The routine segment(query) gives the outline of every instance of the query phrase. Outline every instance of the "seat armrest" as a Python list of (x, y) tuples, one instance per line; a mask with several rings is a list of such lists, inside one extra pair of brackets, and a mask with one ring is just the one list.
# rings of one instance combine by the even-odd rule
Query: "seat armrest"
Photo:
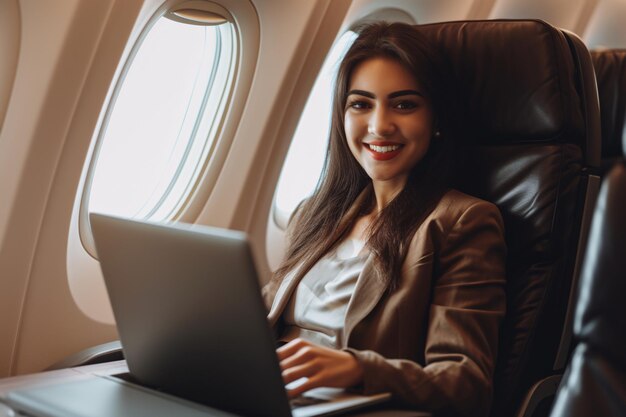
[(517, 412), (516, 417), (533, 417), (538, 407), (542, 401), (550, 397), (555, 397), (563, 375), (561, 374), (557, 374), (545, 378), (535, 383), (528, 391)]
[(74, 367), (95, 364), (125, 359), (124, 358), (122, 347), (119, 340), (88, 348), (71, 355), (68, 357), (52, 365), (45, 370), (48, 371)]

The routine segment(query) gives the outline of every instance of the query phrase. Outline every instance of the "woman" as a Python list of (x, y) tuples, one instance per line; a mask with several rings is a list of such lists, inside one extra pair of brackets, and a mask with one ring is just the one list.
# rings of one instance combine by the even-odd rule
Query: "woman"
[(323, 176), (314, 195), (298, 209), (287, 231), (290, 241), (286, 259), (264, 290), (271, 323), (279, 340), (287, 343), (277, 351), (286, 384), (305, 377), (307, 381), (288, 392), (292, 397), (317, 386), (343, 387), (368, 393), (391, 392), (395, 402), (439, 413), (474, 416), (489, 414), (499, 326), (505, 311), (504, 278), (505, 249), (502, 220), (495, 205), (450, 189), (453, 143), (459, 126), (452, 87), (441, 60), (415, 28), (402, 24), (375, 23), (364, 27), (339, 67), (335, 88), (330, 143)]

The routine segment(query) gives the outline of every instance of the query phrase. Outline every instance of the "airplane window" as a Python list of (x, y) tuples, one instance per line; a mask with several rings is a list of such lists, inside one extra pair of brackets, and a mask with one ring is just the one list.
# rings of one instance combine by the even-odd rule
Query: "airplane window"
[(98, 146), (88, 199), (88, 211), (142, 219), (165, 220), (173, 219), (183, 209), (211, 155), (216, 135), (220, 128), (226, 100), (232, 86), (237, 44), (234, 26), (225, 19), (214, 15), (190, 14), (186, 17), (174, 11), (159, 18), (140, 41), (125, 70), (104, 123)]
[(275, 197), (274, 218), (279, 227), (285, 228), (290, 215), (300, 202), (313, 192), (321, 173), (328, 142), (330, 123), (332, 92), (332, 85), (337, 66), (345, 53), (357, 36), (353, 31), (347, 31), (336, 41), (325, 61), (308, 99), (297, 127), (280, 176)]

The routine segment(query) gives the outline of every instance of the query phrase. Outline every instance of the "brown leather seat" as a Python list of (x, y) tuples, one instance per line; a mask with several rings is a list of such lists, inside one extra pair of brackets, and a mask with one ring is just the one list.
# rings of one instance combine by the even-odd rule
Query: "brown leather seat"
[(592, 51), (591, 54), (596, 74), (600, 104), (602, 132), (602, 161), (603, 171), (607, 171), (622, 155), (624, 151), (623, 141), (626, 137), (626, 49), (604, 49)]
[(615, 165), (604, 180), (596, 208), (586, 253), (574, 328), (576, 337), (579, 341), (559, 392), (551, 417), (576, 417), (591, 416), (616, 417), (626, 415), (626, 304), (624, 297), (626, 290), (624, 247), (626, 247), (626, 163), (622, 160)]
[[(496, 203), (503, 214), (508, 248), (507, 275), (508, 312), (502, 329), (498, 365), (495, 378), (494, 416), (511, 416), (522, 406), (525, 395), (536, 382), (564, 370), (570, 345), (567, 318), (569, 296), (576, 270), (578, 241), (585, 236), (585, 199), (595, 199), (594, 187), (590, 185), (590, 175), (600, 164), (600, 129), (596, 87), (589, 53), (578, 38), (541, 21), (504, 21), (439, 22), (418, 27), (436, 44), (451, 63), (466, 120), (458, 183), (461, 190)], [(552, 392), (556, 391), (558, 379), (552, 385)]]
[(626, 243), (626, 165), (622, 157), (626, 149), (626, 50), (601, 50), (592, 52), (598, 85), (602, 118), (602, 156), (603, 168), (613, 167), (605, 178), (597, 203), (587, 247), (579, 291), (574, 330), (578, 344), (561, 387), (551, 417), (578, 417), (593, 415), (611, 417), (626, 416), (626, 326), (623, 321), (626, 316), (626, 304), (623, 300), (626, 289), (624, 250)]

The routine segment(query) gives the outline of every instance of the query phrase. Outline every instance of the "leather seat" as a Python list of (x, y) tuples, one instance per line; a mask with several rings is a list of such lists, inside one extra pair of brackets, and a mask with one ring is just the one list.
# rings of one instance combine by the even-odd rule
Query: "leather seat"
[(574, 331), (578, 344), (561, 387), (551, 417), (572, 417), (598, 415), (609, 417), (626, 415), (626, 327), (623, 320), (626, 315), (626, 305), (623, 301), (623, 296), (626, 292), (624, 249), (626, 241), (626, 164), (622, 158), (626, 148), (626, 50), (601, 50), (592, 52), (598, 85), (602, 118), (602, 162), (605, 170), (614, 165), (604, 180), (594, 215), (592, 228), (585, 255), (585, 261), (579, 290)]
[(597, 204), (587, 248), (574, 327), (575, 335), (579, 341), (557, 397), (551, 417), (576, 417), (591, 416), (616, 417), (626, 415), (626, 304), (624, 300), (626, 289), (624, 248), (626, 243), (626, 164), (622, 159), (605, 177)]
[(605, 172), (621, 157), (624, 151), (623, 139), (626, 135), (626, 49), (605, 49), (592, 51), (591, 54), (596, 75), (600, 102), (602, 133), (602, 165)]
[(577, 37), (541, 21), (531, 20), (519, 21), (486, 21), (447, 22), (418, 26), (437, 46), (450, 61), (466, 118), (459, 170), (458, 186), (461, 190), (493, 202), (500, 208), (504, 219), (508, 249), (507, 268), (507, 316), (502, 328), (498, 362), (495, 378), (494, 416), (511, 416), (519, 411), (531, 413), (538, 403), (537, 399), (555, 392), (559, 378), (551, 381), (551, 389), (530, 391), (533, 384), (563, 372), (570, 347), (568, 308), (572, 283), (577, 275), (578, 244), (586, 235), (590, 206), (596, 197), (598, 177), (591, 175), (600, 165), (600, 127), (596, 86), (589, 52)]

